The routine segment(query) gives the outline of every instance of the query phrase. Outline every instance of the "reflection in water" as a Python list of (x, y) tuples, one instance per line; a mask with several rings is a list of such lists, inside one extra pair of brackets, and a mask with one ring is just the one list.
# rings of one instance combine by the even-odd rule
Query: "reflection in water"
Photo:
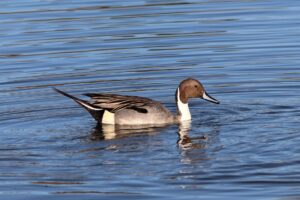
[[(179, 147), (181, 151), (180, 150), (181, 160), (180, 158), (181, 163), (186, 164), (200, 165), (203, 166), (205, 160), (209, 160), (209, 156), (207, 154), (207, 150), (209, 149), (214, 151), (220, 149), (218, 145), (218, 137), (220, 130), (221, 124), (217, 122), (212, 122), (208, 121), (204, 124), (200, 124), (200, 128), (195, 125), (191, 130), (191, 121), (179, 124), (178, 139), (177, 143)], [(199, 132), (200, 129), (205, 130), (205, 132)], [(179, 172), (178, 176), (181, 176), (181, 173)], [(197, 130), (196, 134), (193, 130)], [(189, 132), (194, 132), (192, 134)]]
[(191, 127), (191, 121), (184, 121), (186, 122), (182, 122), (179, 126), (178, 137), (179, 135), (177, 143), (179, 147), (181, 147), (183, 149), (188, 149), (192, 146), (192, 142), (189, 136), (189, 132)]
[[(199, 144), (193, 144), (192, 140), (189, 135), (189, 132), (191, 128), (191, 121), (184, 121), (186, 122), (182, 122), (179, 126), (178, 135), (179, 137), (177, 143), (180, 148), (184, 150), (190, 149), (193, 148), (202, 148), (203, 145)], [(195, 139), (200, 139), (204, 140), (207, 138), (204, 136), (202, 136)]]
[[(161, 131), (162, 128), (169, 126), (169, 124), (161, 125), (135, 125), (131, 126), (127, 125), (119, 125), (101, 124), (97, 124), (97, 125), (91, 132), (90, 138), (93, 140), (108, 140), (142, 134), (155, 134)], [(191, 128), (191, 121), (185, 121), (187, 122), (182, 122), (178, 127), (178, 138), (177, 143), (181, 149), (188, 149), (195, 145), (192, 144), (192, 140), (189, 136), (189, 132)], [(203, 136), (201, 137), (196, 138), (198, 139), (207, 139), (205, 138), (207, 137)]]
[[(154, 134), (158, 133), (162, 131), (162, 128), (169, 126), (169, 124), (161, 125), (135, 125), (131, 126), (125, 125), (119, 125), (101, 124), (97, 124), (97, 126), (91, 131), (90, 138), (92, 140), (110, 140), (120, 138), (140, 135), (147, 134)], [(195, 143), (192, 142), (192, 138), (190, 138), (189, 133), (191, 129), (191, 121), (187, 121), (179, 124), (178, 129), (178, 138), (177, 143), (180, 148), (184, 150), (186, 150), (192, 148), (203, 148), (203, 144)], [(193, 140), (204, 140), (208, 139), (204, 136), (199, 136), (201, 137), (194, 137)]]
[(161, 131), (161, 129), (168, 126), (167, 124), (165, 125), (137, 125), (133, 126), (125, 125), (119, 125), (101, 124), (97, 124), (97, 126), (91, 131), (90, 138), (92, 140), (108, 140), (126, 137), (133, 136), (148, 134), (155, 134)]

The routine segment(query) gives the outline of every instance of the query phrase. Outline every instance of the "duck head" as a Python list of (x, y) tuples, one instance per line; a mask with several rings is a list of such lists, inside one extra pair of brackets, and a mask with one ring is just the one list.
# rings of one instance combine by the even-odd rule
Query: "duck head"
[[(217, 104), (219, 104), (219, 101), (210, 96), (205, 90), (202, 84), (197, 80), (192, 78), (188, 78), (188, 79), (183, 80), (180, 84), (177, 91), (179, 92), (179, 96), (178, 94), (179, 99), (177, 99), (177, 101), (179, 100), (184, 104), (188, 103), (188, 99), (191, 98), (201, 98), (210, 102)], [(176, 96), (177, 98), (177, 95)]]

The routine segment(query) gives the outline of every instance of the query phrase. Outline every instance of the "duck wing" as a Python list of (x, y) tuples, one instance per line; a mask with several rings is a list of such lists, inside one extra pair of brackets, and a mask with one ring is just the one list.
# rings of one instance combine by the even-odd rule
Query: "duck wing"
[(132, 109), (137, 111), (138, 112), (143, 113), (147, 113), (148, 112), (145, 106), (154, 105), (152, 104), (157, 104), (157, 102), (147, 98), (135, 96), (119, 95), (114, 94), (94, 93), (87, 93), (83, 95), (90, 97), (93, 101), (91, 104), (95, 107), (101, 108), (105, 110), (109, 110), (109, 111), (114, 113), (115, 112), (124, 109)]

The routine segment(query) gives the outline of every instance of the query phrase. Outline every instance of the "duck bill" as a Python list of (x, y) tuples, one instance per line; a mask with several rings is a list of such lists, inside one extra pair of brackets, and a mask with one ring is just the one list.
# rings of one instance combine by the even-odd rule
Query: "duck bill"
[(221, 103), (220, 102), (209, 95), (208, 93), (204, 92), (202, 98), (210, 102), (217, 104)]

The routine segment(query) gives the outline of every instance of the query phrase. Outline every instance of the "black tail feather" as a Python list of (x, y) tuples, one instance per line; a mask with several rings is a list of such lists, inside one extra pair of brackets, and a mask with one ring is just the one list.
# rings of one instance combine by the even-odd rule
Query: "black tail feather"
[(78, 103), (79, 102), (88, 103), (85, 101), (80, 99), (69, 94), (58, 89), (53, 87), (53, 91), (54, 90), (59, 93), (63, 95), (72, 99)]
[(90, 103), (87, 101), (80, 99), (69, 94), (58, 89), (53, 87), (53, 91), (54, 90), (59, 93), (74, 100), (77, 103), (87, 110), (93, 117), (95, 119), (100, 123), (101, 123), (104, 111), (103, 109), (95, 107)]

